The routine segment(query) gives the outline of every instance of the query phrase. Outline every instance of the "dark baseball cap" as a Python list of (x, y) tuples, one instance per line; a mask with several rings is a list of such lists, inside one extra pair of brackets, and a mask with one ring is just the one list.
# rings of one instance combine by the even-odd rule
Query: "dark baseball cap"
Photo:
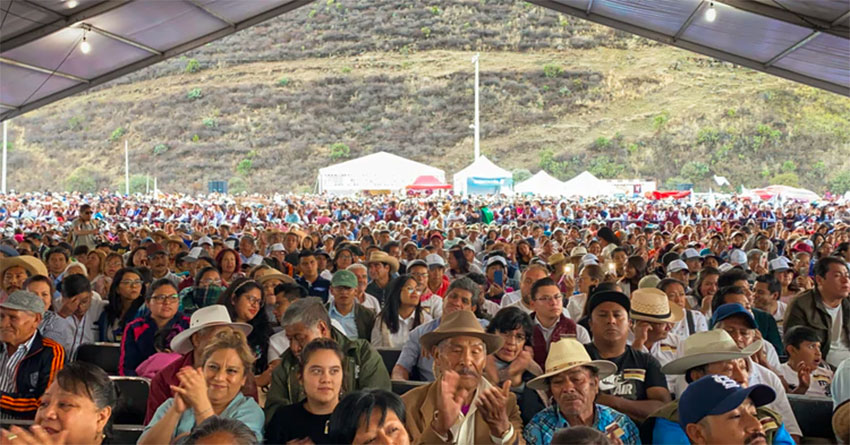
[(679, 403), (679, 423), (683, 430), (690, 424), (698, 422), (707, 416), (723, 414), (739, 407), (746, 398), (750, 398), (755, 406), (759, 407), (773, 402), (776, 397), (775, 391), (767, 385), (758, 384), (745, 388), (727, 376), (714, 374), (705, 376), (688, 385), (681, 397)]
[(713, 328), (716, 323), (732, 316), (739, 315), (744, 316), (752, 329), (757, 329), (757, 325), (751, 312), (747, 310), (744, 306), (739, 303), (728, 303), (719, 306), (717, 309), (712, 315), (710, 322), (710, 327)]

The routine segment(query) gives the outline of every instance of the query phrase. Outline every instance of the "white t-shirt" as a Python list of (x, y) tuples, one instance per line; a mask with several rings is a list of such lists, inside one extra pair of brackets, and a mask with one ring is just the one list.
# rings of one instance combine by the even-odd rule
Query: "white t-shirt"
[(516, 290), (511, 292), (504, 294), (500, 302), (500, 307), (506, 307), (516, 302), (521, 300), (521, 290)]
[[(811, 381), (808, 389), (805, 395), (821, 396), (830, 397), (830, 387), (834, 373), (827, 367), (822, 365), (811, 372)], [(792, 390), (797, 388), (799, 384), (797, 372), (786, 362), (781, 365), (778, 369), (781, 375), (789, 385)]]
[[(705, 315), (698, 311), (686, 309), (686, 316), (674, 325), (669, 334), (673, 334), (681, 338), (686, 338), (697, 332), (703, 332), (708, 330), (708, 324)], [(694, 323), (694, 328), (695, 332), (690, 332), (687, 317), (687, 313), (691, 313)]]
[(841, 341), (841, 332), (843, 327), (842, 318), (842, 306), (840, 304), (834, 308), (825, 307), (832, 320), (830, 332), (830, 349), (825, 361), (836, 368), (843, 360), (850, 358), (850, 350)]
[(784, 335), (783, 329), (784, 319), (785, 314), (787, 309), (787, 303), (780, 301), (777, 302), (777, 307), (776, 311), (772, 315), (776, 321), (780, 336)]
[(587, 294), (576, 294), (571, 296), (568, 300), (567, 308), (567, 312), (566, 316), (576, 321), (580, 319), (585, 305), (587, 300)]

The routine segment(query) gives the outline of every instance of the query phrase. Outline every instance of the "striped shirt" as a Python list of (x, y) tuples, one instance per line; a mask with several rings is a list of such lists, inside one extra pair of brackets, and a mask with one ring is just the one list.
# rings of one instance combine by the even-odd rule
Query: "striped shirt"
[(26, 343), (19, 346), (13, 354), (9, 357), (6, 343), (2, 343), (2, 348), (0, 348), (0, 389), (4, 392), (16, 392), (16, 385), (15, 381), (17, 368), (20, 362), (31, 348), (36, 335), (34, 333)]

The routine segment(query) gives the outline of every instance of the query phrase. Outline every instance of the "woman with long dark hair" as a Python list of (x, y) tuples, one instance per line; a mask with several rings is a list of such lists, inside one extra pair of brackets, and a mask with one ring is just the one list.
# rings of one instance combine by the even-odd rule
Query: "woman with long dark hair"
[(99, 342), (120, 342), (126, 324), (136, 318), (137, 312), (144, 302), (144, 298), (140, 298), (146, 292), (146, 285), (141, 271), (135, 268), (123, 268), (116, 273), (107, 295), (108, 305), (98, 321)]
[(627, 259), (625, 270), (625, 277), (620, 282), (625, 294), (630, 295), (633, 291), (638, 289), (640, 280), (646, 275), (646, 269), (647, 265), (645, 259), (640, 256), (632, 256)]
[(401, 348), (407, 341), (410, 331), (432, 319), (430, 315), (423, 311), (420, 302), (421, 293), (417, 289), (417, 281), (410, 275), (404, 274), (395, 279), (391, 285), (387, 301), (377, 319), (371, 334), (371, 344), (376, 347)]
[(449, 251), (448, 259), (449, 269), (448, 273), (451, 279), (454, 279), (460, 276), (465, 275), (471, 272), (470, 266), (461, 248), (456, 248)]
[(262, 285), (255, 281), (245, 277), (237, 279), (231, 283), (220, 297), (217, 303), (223, 305), (227, 308), (232, 321), (250, 324), (253, 329), (247, 339), (250, 348), (256, 359), (253, 366), (254, 374), (260, 374), (265, 372), (268, 365), (268, 351), (269, 339), (274, 332), (265, 310)]

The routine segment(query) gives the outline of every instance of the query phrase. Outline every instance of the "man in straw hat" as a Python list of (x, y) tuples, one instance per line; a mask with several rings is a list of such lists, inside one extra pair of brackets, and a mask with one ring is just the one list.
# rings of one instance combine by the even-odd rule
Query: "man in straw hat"
[(506, 381), (501, 388), (490, 384), (483, 374), (487, 356), (499, 350), (504, 342), (501, 336), (487, 333), (471, 311), (460, 310), (442, 317), (439, 328), (422, 336), (420, 342), (423, 349), (433, 355), (436, 381), (407, 392), (402, 396), (406, 409), (406, 426), (415, 443), (512, 444), (517, 442), (522, 432), (522, 421), (515, 396), (510, 390), (510, 382)]
[(366, 292), (376, 297), (382, 305), (384, 305), (390, 291), (390, 282), (399, 269), (399, 263), (397, 259), (386, 253), (378, 250), (372, 252), (366, 264), (367, 265), (369, 274), (371, 281), (367, 287)]
[[(631, 348), (651, 354), (662, 366), (675, 358), (680, 341), (678, 336), (671, 333), (673, 325), (684, 318), (684, 309), (669, 300), (663, 291), (654, 288), (636, 289), (632, 294), (629, 314), (634, 323), (633, 328), (634, 339)], [(667, 376), (669, 386), (672, 382), (672, 378)]]
[[(225, 306), (216, 304), (204, 307), (194, 312), (191, 317), (189, 327), (175, 336), (171, 341), (170, 345), (173, 352), (184, 355), (159, 371), (150, 382), (150, 388), (145, 419), (145, 425), (149, 422), (158, 407), (169, 398), (173, 396), (172, 386), (179, 386), (177, 375), (178, 371), (186, 366), (193, 367), (195, 363), (201, 363), (203, 351), (210, 339), (214, 337), (217, 332), (227, 329), (237, 329), (241, 331), (247, 336), (253, 329), (248, 323), (233, 323)], [(250, 377), (242, 391), (244, 395), (257, 399), (257, 389)]]
[(48, 276), (48, 271), (43, 262), (32, 256), (17, 256), (0, 259), (0, 302), (5, 301), (6, 297), (15, 291), (23, 289), (23, 284), (26, 279), (32, 276), (37, 275)]
[[(745, 361), (763, 345), (761, 340), (743, 349), (739, 348), (728, 333), (720, 329), (695, 333), (682, 342), (679, 357), (662, 367), (662, 371), (669, 376), (676, 376), (676, 393), (680, 395), (684, 392), (688, 385), (707, 375), (720, 375), (728, 378), (743, 386), (749, 386), (749, 375)], [(687, 443), (688, 439), (683, 428), (679, 424), (679, 400), (666, 405), (651, 415), (641, 427), (643, 441), (647, 443)], [(761, 421), (769, 443), (792, 445), (794, 442), (782, 421), (782, 416), (772, 409), (774, 402), (758, 409), (758, 417)]]
[(600, 381), (616, 372), (616, 365), (607, 360), (592, 360), (583, 345), (573, 338), (565, 338), (552, 344), (548, 354), (544, 373), (527, 383), (531, 389), (549, 391), (554, 401), (552, 405), (536, 414), (526, 427), (522, 435), (529, 445), (549, 445), (557, 429), (579, 426), (586, 426), (605, 433), (613, 443), (632, 444), (640, 443), (637, 427), (629, 417), (609, 407), (596, 403)]

